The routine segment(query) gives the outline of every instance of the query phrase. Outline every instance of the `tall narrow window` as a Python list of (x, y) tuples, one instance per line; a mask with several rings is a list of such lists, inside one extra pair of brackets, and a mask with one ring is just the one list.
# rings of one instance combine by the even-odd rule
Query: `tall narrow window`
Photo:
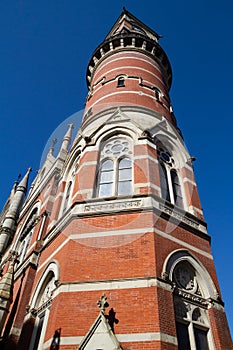
[(191, 350), (189, 337), (188, 326), (189, 325), (179, 322), (176, 323), (177, 339), (178, 337), (179, 350)]
[(34, 350), (38, 350), (38, 347), (41, 336), (42, 331), (45, 317), (45, 312), (43, 312), (39, 317), (38, 315), (38, 319), (37, 324), (35, 329), (36, 335), (34, 344), (33, 349)]
[(169, 187), (168, 184), (167, 172), (163, 164), (159, 163), (160, 179), (161, 190), (162, 198), (168, 201), (170, 201)]
[(38, 210), (39, 209), (35, 208), (27, 220), (24, 226), (19, 240), (17, 244), (17, 250), (19, 255), (19, 259), (18, 266), (23, 262), (27, 253), (32, 237), (33, 231), (34, 231), (34, 227), (38, 221)]
[(174, 168), (175, 166), (175, 162), (173, 158), (169, 152), (163, 148), (159, 146), (158, 147), (159, 168), (160, 174), (160, 180), (161, 192), (162, 198), (182, 208), (183, 206), (183, 200), (182, 195), (181, 188), (177, 172)]
[(120, 160), (118, 164), (118, 195), (131, 194), (132, 192), (132, 163), (131, 159), (127, 158), (124, 158)]
[(194, 327), (194, 332), (196, 345), (196, 349), (199, 350), (209, 350), (208, 342), (207, 337), (207, 331), (205, 330), (200, 329), (196, 327)]
[(70, 181), (67, 188), (65, 198), (63, 209), (63, 213), (66, 211), (69, 203), (70, 196), (72, 184), (72, 182)]
[(101, 163), (99, 172), (97, 178), (97, 189), (96, 194), (100, 197), (104, 197), (120, 195), (127, 195), (132, 193), (132, 158), (131, 160), (132, 152), (132, 146), (128, 139), (124, 138), (113, 138), (108, 141), (104, 144), (100, 155), (100, 159)]
[(179, 181), (177, 173), (175, 170), (171, 170), (170, 174), (171, 176), (172, 187), (173, 191), (174, 203), (175, 204), (180, 207), (184, 206), (183, 205), (181, 190)]
[(114, 179), (114, 163), (112, 160), (108, 159), (102, 163), (100, 174), (99, 187), (99, 195), (100, 197), (111, 196), (113, 195)]

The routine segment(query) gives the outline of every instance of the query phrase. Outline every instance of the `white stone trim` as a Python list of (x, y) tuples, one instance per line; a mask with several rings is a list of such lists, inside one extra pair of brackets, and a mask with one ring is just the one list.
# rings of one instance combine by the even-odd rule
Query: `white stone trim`
[(55, 200), (56, 201), (59, 197), (63, 198), (64, 194), (64, 192), (60, 192), (56, 195)]
[(94, 165), (94, 166), (97, 165), (98, 162), (96, 161), (89, 161), (87, 162), (86, 162), (81, 165), (80, 166), (78, 169), (77, 173), (76, 174), (76, 175), (80, 172), (82, 168)]
[(134, 188), (138, 188), (147, 186), (152, 188), (156, 190), (160, 193), (161, 193), (161, 188), (158, 186), (150, 182), (145, 183), (147, 182), (143, 183), (138, 183), (134, 184)]
[(183, 180), (183, 182), (188, 182), (195, 186), (196, 188), (196, 184), (195, 181), (192, 180), (186, 177), (184, 177)]
[(90, 196), (90, 193), (92, 198), (93, 188), (88, 188), (90, 189), (84, 189), (82, 190), (80, 189), (74, 193), (71, 199), (71, 200), (75, 200), (73, 199), (79, 194), (89, 194)]
[[(72, 336), (70, 337), (61, 337), (60, 340), (60, 345), (76, 345), (80, 344), (84, 336)], [(43, 344), (43, 349), (46, 349), (50, 347), (52, 342), (53, 338), (51, 338)]]
[[(160, 332), (150, 332), (146, 333), (142, 333), (120, 334), (116, 334), (116, 336), (119, 342), (125, 342), (123, 343), (134, 342), (157, 341), (161, 341), (175, 345), (177, 345), (177, 338), (167, 334)], [(75, 336), (71, 337), (61, 337), (60, 340), (60, 345), (76, 345), (80, 344), (80, 343), (84, 337), (85, 336), (79, 336), (73, 337)], [(43, 348), (44, 349), (48, 348), (51, 345), (52, 339), (51, 337), (49, 340), (44, 343)]]
[(125, 235), (143, 234), (151, 232), (153, 232), (153, 228), (140, 228), (142, 229), (137, 229), (119, 230), (104, 231), (88, 233), (78, 234), (72, 234), (68, 237), (70, 237), (70, 239), (76, 239), (80, 240), (81, 239), (103, 237), (111, 237)]
[[(135, 60), (136, 61), (140, 61), (148, 63), (150, 65), (158, 71), (158, 74), (161, 70), (158, 64), (154, 61), (150, 62), (149, 60), (145, 60), (143, 57), (127, 55), (128, 56), (123, 57), (119, 57), (110, 61), (106, 62), (100, 66), (98, 68), (96, 71), (96, 75), (97, 73), (101, 75), (101, 70), (105, 67), (114, 62), (131, 58)], [(159, 77), (159, 76), (144, 68), (136, 66), (124, 66), (124, 68), (130, 69), (135, 68), (146, 72), (158, 79), (162, 84), (163, 86), (164, 84), (164, 83)], [(107, 70), (107, 72), (105, 69), (105, 75), (110, 72), (117, 71), (119, 71), (119, 67), (117, 68), (115, 68)]]
[(134, 156), (134, 160), (143, 159), (149, 159), (153, 162), (157, 164), (158, 164), (158, 160), (157, 159), (152, 157), (148, 155), (137, 155), (139, 156)]
[(140, 146), (142, 145), (146, 145), (151, 148), (152, 148), (157, 151), (157, 146), (153, 143), (144, 138), (142, 139), (138, 139), (138, 140), (134, 142), (134, 147), (140, 145)]
[(157, 234), (170, 240), (179, 244), (196, 252), (212, 260), (214, 260), (213, 259), (212, 255), (200, 249), (193, 246), (192, 245), (180, 240), (175, 237), (173, 237), (170, 235), (166, 233), (155, 228), (154, 230)]
[(39, 271), (52, 260), (52, 259), (63, 247), (67, 242), (68, 244), (69, 239), (70, 241), (69, 237), (62, 243), (61, 243), (57, 249), (53, 251), (53, 252), (48, 259), (47, 259), (38, 267), (37, 271)]
[(96, 290), (102, 291), (124, 289), (132, 289), (156, 287), (164, 289), (168, 291), (172, 292), (172, 288), (171, 285), (161, 281), (154, 277), (144, 278), (125, 279), (105, 281), (86, 282), (76, 283), (70, 283), (62, 284), (54, 291), (52, 299), (62, 293), (81, 292), (94, 291), (98, 291)]
[[(89, 238), (105, 237), (106, 236), (110, 237), (114, 236), (123, 235), (132, 235), (143, 234), (151, 232), (153, 232), (153, 228), (151, 228), (145, 227), (145, 228), (126, 230), (103, 231), (93, 233), (77, 234), (71, 234), (51, 255), (43, 264), (39, 266), (38, 271), (46, 264), (50, 261), (53, 256), (58, 253), (61, 249), (69, 240), (73, 239), (77, 239), (79, 240)], [(197, 252), (202, 255), (212, 260), (213, 260), (213, 258), (210, 254), (205, 252), (200, 249), (199, 249), (172, 236), (157, 229), (154, 229), (154, 232), (159, 235), (179, 244), (185, 247)]]
[(178, 344), (177, 342), (177, 338), (161, 332), (149, 332), (147, 333), (143, 333), (123, 334), (119, 334), (117, 335), (117, 339), (121, 342), (135, 342), (154, 341), (162, 341), (176, 345)]
[(54, 203), (55, 201), (55, 197), (51, 195), (47, 197), (41, 206), (41, 209), (44, 209), (47, 205), (48, 202), (50, 202)]
[[(95, 101), (92, 105), (92, 107), (99, 103), (101, 101), (109, 97), (110, 96), (126, 94), (136, 94), (142, 96), (146, 96), (152, 99), (155, 99), (155, 96), (150, 95), (146, 93), (144, 93), (140, 91), (124, 90), (120, 90), (122, 91), (119, 91), (112, 93), (107, 94)], [(166, 108), (165, 105), (164, 108)]]
[(189, 209), (193, 211), (191, 212), (195, 212), (193, 213), (197, 212), (202, 215), (203, 215), (203, 211), (200, 209), (194, 206), (189, 206)]

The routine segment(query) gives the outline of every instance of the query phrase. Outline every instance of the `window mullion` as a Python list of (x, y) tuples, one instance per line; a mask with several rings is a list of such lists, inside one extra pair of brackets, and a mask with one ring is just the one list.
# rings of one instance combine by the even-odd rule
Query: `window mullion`
[(166, 164), (165, 167), (167, 174), (168, 187), (170, 198), (171, 203), (174, 204), (175, 204), (174, 197), (173, 189), (172, 184), (170, 169)]
[(119, 159), (114, 159), (114, 165), (113, 182), (113, 187), (114, 191), (113, 195), (115, 196), (118, 195), (118, 190), (119, 174)]
[(192, 322), (190, 322), (188, 329), (190, 341), (191, 350), (197, 350), (195, 340), (194, 331), (194, 327)]

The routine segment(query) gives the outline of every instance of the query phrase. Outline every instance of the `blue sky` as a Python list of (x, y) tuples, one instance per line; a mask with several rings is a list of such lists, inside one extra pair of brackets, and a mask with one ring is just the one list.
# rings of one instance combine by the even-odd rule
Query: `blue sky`
[[(232, 333), (233, 333), (233, 319), (232, 296), (233, 280), (231, 270), (233, 263), (232, 200), (233, 196), (232, 183), (233, 163), (231, 159), (232, 151), (233, 127), (232, 83), (233, 79), (233, 29), (232, 24), (233, 4), (232, 0), (201, 0), (191, 1), (177, 0), (160, 2), (152, 0), (99, 1), (51, 0), (32, 1), (16, 0), (7, 1), (3, 0), (0, 4), (0, 114), (1, 121), (0, 142), (1, 171), (0, 175), (1, 207), (4, 202), (14, 181), (19, 173), (24, 173), (30, 165), (33, 169), (32, 178), (36, 174), (44, 147), (54, 129), (68, 117), (83, 109), (87, 91), (85, 79), (86, 67), (91, 54), (104, 38), (121, 12), (123, 6), (150, 27), (163, 36), (160, 43), (169, 57), (173, 70), (173, 82), (171, 93), (174, 111), (189, 151), (197, 159), (194, 164), (196, 177), (209, 233), (212, 238), (212, 248), (220, 284)], [(77, 116), (77, 125), (81, 121)]]

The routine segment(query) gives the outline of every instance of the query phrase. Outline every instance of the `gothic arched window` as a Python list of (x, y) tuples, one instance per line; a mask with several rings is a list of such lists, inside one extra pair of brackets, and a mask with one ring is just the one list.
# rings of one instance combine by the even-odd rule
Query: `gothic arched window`
[(165, 167), (160, 161), (159, 163), (160, 181), (161, 190), (162, 198), (163, 198), (168, 201), (170, 201), (170, 197), (168, 181), (167, 172)]
[(159, 170), (160, 174), (160, 178), (161, 192), (162, 198), (182, 208), (183, 206), (183, 200), (182, 195), (181, 188), (177, 171), (175, 168), (175, 162), (173, 158), (169, 152), (163, 148), (162, 147), (158, 147)]
[(71, 180), (68, 184), (65, 194), (65, 197), (63, 207), (63, 214), (67, 209), (67, 205), (68, 207), (71, 192), (72, 182)]
[(51, 307), (53, 293), (56, 288), (56, 283), (58, 276), (57, 267), (54, 262), (50, 264), (40, 280), (36, 288), (31, 304), (31, 311), (34, 317), (35, 317), (35, 321), (34, 328), (31, 340), (30, 350), (38, 350), (43, 349), (44, 338), (45, 336), (49, 315), (50, 305)]
[(210, 338), (210, 331), (206, 308), (207, 306), (198, 280), (197, 273), (190, 263), (186, 261), (181, 261), (175, 267), (173, 273), (173, 281), (175, 285), (174, 307), (175, 309), (176, 326), (178, 345), (178, 350), (209, 350)]
[(35, 208), (32, 212), (29, 217), (26, 221), (25, 225), (23, 227), (22, 232), (20, 235), (19, 242), (18, 240), (17, 247), (17, 251), (19, 255), (19, 261), (18, 265), (22, 263), (23, 263), (24, 260), (27, 253), (32, 236), (34, 229), (34, 227), (38, 221), (38, 208)]
[(97, 177), (97, 184), (96, 195), (99, 197), (105, 197), (119, 195), (123, 195), (132, 194), (132, 158), (131, 144), (129, 140), (125, 138), (121, 137), (122, 138), (113, 138), (104, 143), (101, 151), (100, 158), (101, 165)]

